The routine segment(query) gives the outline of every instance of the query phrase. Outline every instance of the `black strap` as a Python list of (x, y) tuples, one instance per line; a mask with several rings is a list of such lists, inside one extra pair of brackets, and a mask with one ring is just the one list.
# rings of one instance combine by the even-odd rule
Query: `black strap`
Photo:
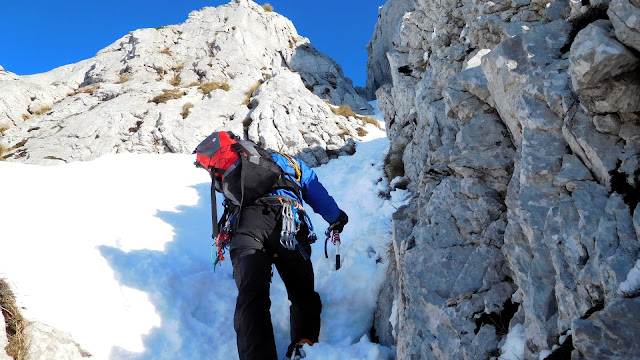
[(215, 239), (217, 238), (219, 230), (218, 228), (217, 215), (217, 205), (215, 192), (215, 188), (213, 176), (214, 176), (212, 172), (211, 194), (211, 200), (212, 226), (213, 230), (212, 231), (212, 238)]

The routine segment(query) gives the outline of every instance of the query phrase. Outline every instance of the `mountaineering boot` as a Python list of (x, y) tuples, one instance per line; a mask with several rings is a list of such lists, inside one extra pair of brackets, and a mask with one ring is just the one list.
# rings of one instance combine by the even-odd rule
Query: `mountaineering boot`
[(298, 360), (303, 359), (306, 355), (302, 348), (304, 344), (307, 344), (311, 346), (313, 345), (313, 342), (305, 338), (304, 338), (300, 340), (301, 341), (291, 343), (288, 348), (286, 355), (286, 358), (292, 360)]

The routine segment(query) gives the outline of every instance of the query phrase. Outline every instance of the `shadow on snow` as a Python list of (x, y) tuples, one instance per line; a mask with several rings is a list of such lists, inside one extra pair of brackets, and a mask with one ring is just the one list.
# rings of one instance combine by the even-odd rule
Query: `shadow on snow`
[(228, 358), (237, 353), (233, 328), (233, 310), (237, 291), (233, 280), (230, 260), (226, 261), (213, 272), (210, 256), (211, 243), (210, 186), (208, 182), (194, 186), (200, 196), (196, 206), (180, 206), (176, 212), (158, 211), (156, 216), (172, 226), (174, 230), (173, 241), (166, 243), (164, 251), (138, 250), (126, 252), (114, 247), (102, 246), (99, 250), (114, 270), (117, 278), (121, 284), (147, 293), (161, 320), (160, 327), (154, 327), (142, 338), (145, 350), (141, 353), (135, 353), (119, 348), (112, 349), (110, 358), (145, 359), (207, 358)]

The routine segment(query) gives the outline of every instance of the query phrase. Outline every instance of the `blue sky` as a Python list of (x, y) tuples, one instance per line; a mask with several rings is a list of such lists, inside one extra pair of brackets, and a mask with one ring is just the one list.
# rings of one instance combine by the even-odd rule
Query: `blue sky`
[[(44, 72), (59, 66), (77, 62), (94, 56), (97, 52), (131, 31), (142, 28), (182, 23), (186, 20), (190, 11), (200, 9), (205, 6), (216, 6), (230, 2), (226, 0), (113, 0), (109, 1), (75, 0), (27, 0), (4, 2), (0, 14), (0, 33), (2, 37), (0, 48), (0, 65), (9, 71), (22, 75)], [(316, 48), (330, 56), (341, 65), (346, 75), (353, 80), (355, 86), (364, 86), (366, 79), (367, 45), (372, 35), (377, 18), (378, 8), (387, 0), (324, 0), (320, 1), (288, 0), (256, 1), (260, 4), (267, 2), (273, 5), (275, 11), (291, 19), (300, 35), (308, 37)]]

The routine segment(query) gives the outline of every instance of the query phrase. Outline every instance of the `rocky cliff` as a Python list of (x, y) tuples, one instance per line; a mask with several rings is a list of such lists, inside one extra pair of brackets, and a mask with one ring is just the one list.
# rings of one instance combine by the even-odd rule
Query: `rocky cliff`
[[(395, 213), (393, 251), (387, 289), (382, 292), (375, 327), (382, 344), (397, 344), (397, 359), (463, 359), (508, 358), (541, 359), (553, 353), (554, 358), (589, 359), (640, 359), (640, 284), (634, 275), (640, 268), (640, 211), (638, 207), (640, 187), (640, 4), (637, 0), (589, 1), (519, 0), (474, 1), (388, 0), (385, 7), (411, 9), (403, 15), (381, 11), (380, 24), (370, 46), (370, 84), (385, 84), (377, 89), (378, 104), (385, 117), (391, 145), (384, 169), (390, 178), (402, 178), (394, 183), (407, 185), (414, 197), (409, 205)], [(523, 353), (502, 348), (509, 334), (513, 339), (524, 336)], [(392, 46), (384, 54), (371, 50), (386, 47), (390, 35)], [(383, 71), (378, 67), (386, 62), (390, 65)]]
[(93, 58), (36, 75), (18, 76), (0, 69), (0, 155), (4, 160), (48, 164), (94, 159), (105, 153), (130, 152), (191, 152), (197, 143), (214, 129), (231, 130), (273, 149), (297, 154), (313, 166), (327, 161), (328, 157), (351, 151), (361, 120), (335, 115), (330, 108), (346, 104), (359, 113), (372, 113), (370, 105), (357, 94), (337, 63), (314, 48), (307, 39), (299, 35), (288, 19), (249, 0), (235, 0), (226, 5), (192, 12), (185, 23), (133, 31), (102, 50)]

